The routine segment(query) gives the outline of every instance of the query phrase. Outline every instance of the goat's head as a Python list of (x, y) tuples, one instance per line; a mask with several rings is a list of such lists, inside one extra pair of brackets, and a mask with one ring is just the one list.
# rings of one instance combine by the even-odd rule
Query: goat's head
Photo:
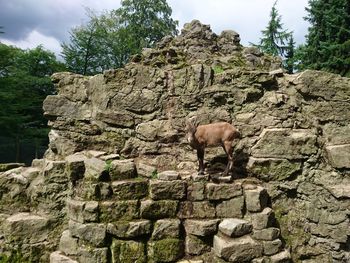
[(191, 117), (186, 121), (186, 125), (185, 129), (187, 141), (191, 144), (195, 141), (195, 134), (197, 129), (198, 123), (196, 117)]

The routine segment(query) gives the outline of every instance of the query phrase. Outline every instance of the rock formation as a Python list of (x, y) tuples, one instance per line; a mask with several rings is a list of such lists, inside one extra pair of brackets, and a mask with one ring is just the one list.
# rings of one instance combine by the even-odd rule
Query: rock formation
[[(51, 128), (49, 149), (43, 160), (34, 160), (32, 167), (21, 167), (0, 173), (0, 254), (18, 253), (21, 257), (41, 262), (106, 262), (198, 262), (288, 262), (290, 257), (293, 262), (350, 262), (350, 230), (349, 218), (350, 196), (350, 110), (350, 80), (333, 74), (310, 70), (291, 75), (284, 73), (279, 59), (265, 55), (255, 48), (241, 46), (237, 32), (227, 30), (218, 35), (197, 20), (185, 25), (180, 35), (174, 38), (166, 37), (153, 49), (147, 49), (135, 56), (123, 69), (109, 70), (92, 78), (66, 72), (53, 74), (52, 78), (58, 91), (57, 95), (48, 96), (43, 106)], [(185, 119), (195, 115), (202, 124), (218, 121), (229, 121), (239, 128), (242, 138), (234, 145), (235, 168), (232, 182), (226, 178), (217, 178), (227, 161), (221, 148), (208, 149), (206, 156), (207, 166), (205, 178), (196, 176), (196, 156), (183, 137)]]

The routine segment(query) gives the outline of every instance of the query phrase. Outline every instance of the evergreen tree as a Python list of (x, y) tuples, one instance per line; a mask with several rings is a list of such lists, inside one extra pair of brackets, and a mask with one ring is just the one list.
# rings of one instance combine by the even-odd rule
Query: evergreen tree
[(306, 43), (299, 51), (299, 55), (301, 60), (300, 67), (302, 69), (308, 68), (320, 70), (324, 70), (340, 74), (346, 76), (350, 76), (350, 4), (349, 0), (309, 0), (309, 7), (305, 9), (309, 15), (305, 18), (310, 24), (306, 38)]
[(295, 66), (295, 49), (296, 51), (294, 39), (292, 33), (289, 38), (287, 48), (286, 46), (285, 64), (284, 66), (288, 73), (291, 74), (293, 73)]
[(292, 33), (287, 31), (283, 29), (283, 25), (281, 21), (281, 17), (276, 9), (277, 1), (276, 1), (273, 6), (270, 13), (270, 19), (267, 26), (265, 30), (262, 30), (262, 37), (259, 44), (255, 46), (257, 46), (265, 53), (270, 54), (274, 56), (279, 56), (284, 57), (288, 48), (285, 43), (291, 38)]

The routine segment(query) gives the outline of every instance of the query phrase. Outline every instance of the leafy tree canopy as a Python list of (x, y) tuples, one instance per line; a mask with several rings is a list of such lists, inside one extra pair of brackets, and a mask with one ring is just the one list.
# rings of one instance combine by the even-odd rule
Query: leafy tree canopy
[(107, 12), (99, 16), (88, 10), (89, 21), (85, 24), (71, 30), (70, 43), (62, 43), (63, 52), (62, 53), (69, 70), (78, 73), (85, 75), (91, 75), (102, 72), (105, 69), (122, 67), (129, 59), (131, 55), (138, 53), (145, 47), (151, 47), (164, 36), (177, 34), (177, 22), (171, 18), (172, 11), (165, 0), (123, 0), (119, 9)]
[(0, 43), (0, 77), (0, 128), (0, 136), (4, 136), (16, 138), (20, 137), (33, 136), (36, 134), (42, 135), (41, 128), (46, 128), (46, 121), (43, 117), (42, 112), (42, 102), (47, 95), (55, 93), (49, 76), (54, 72), (64, 70), (64, 65), (56, 60), (55, 55), (39, 46), (35, 49), (23, 50)]

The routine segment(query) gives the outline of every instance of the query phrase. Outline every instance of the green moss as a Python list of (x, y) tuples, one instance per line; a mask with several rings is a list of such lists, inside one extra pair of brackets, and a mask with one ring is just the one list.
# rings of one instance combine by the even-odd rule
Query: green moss
[(156, 168), (152, 173), (151, 176), (152, 179), (157, 179), (158, 177), (158, 172)]
[(312, 235), (304, 230), (305, 225), (303, 221), (303, 216), (299, 215), (297, 210), (290, 210), (289, 208), (285, 209), (283, 205), (279, 207), (274, 207), (275, 217), (280, 226), (281, 231), (281, 235), (289, 247), (293, 248), (307, 244)]
[(104, 163), (106, 163), (105, 165), (105, 169), (108, 173), (109, 172), (111, 168), (111, 164), (113, 160), (108, 160)]
[(112, 243), (111, 249), (112, 253), (112, 261), (118, 263), (142, 263), (146, 262), (146, 257), (145, 253), (146, 249), (145, 243), (134, 241), (128, 241), (118, 240), (114, 239)]
[(172, 239), (168, 238), (170, 239), (165, 239), (157, 241), (152, 242), (151, 245), (151, 256), (155, 263), (156, 262), (170, 262), (174, 261), (178, 259), (182, 256), (183, 247), (182, 241), (178, 239)]
[(25, 259), (21, 252), (17, 251), (15, 251), (10, 254), (11, 255), (0, 254), (0, 263), (31, 263), (36, 262), (29, 259)]
[(214, 72), (214, 74), (219, 74), (224, 72), (224, 70), (222, 66), (220, 65), (216, 65), (212, 67), (212, 68)]

